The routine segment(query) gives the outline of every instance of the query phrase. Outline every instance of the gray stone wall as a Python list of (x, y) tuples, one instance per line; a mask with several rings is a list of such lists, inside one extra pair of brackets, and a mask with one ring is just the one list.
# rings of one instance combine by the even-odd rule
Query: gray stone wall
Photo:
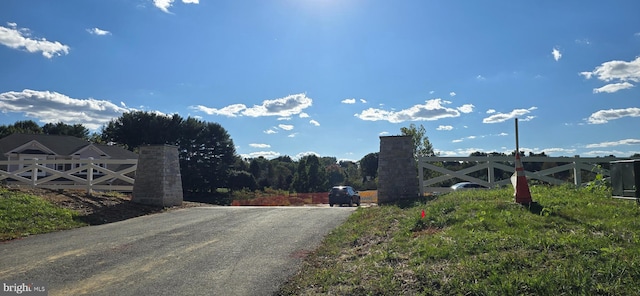
[(419, 185), (416, 162), (413, 156), (413, 144), (412, 137), (408, 136), (380, 136), (380, 145), (378, 171), (378, 203), (390, 202), (405, 198), (413, 198), (418, 196), (419, 190)]
[(166, 207), (181, 205), (183, 200), (183, 195), (181, 177), (178, 153), (178, 147), (170, 145), (155, 145), (151, 146), (141, 146), (139, 151), (138, 164), (134, 184), (132, 201), (138, 203), (157, 206)]

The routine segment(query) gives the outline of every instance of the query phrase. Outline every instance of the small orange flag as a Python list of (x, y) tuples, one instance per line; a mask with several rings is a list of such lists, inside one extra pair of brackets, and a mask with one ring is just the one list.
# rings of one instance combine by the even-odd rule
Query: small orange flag
[(424, 220), (425, 216), (426, 215), (424, 210), (422, 210), (421, 214), (421, 218), (423, 218)]

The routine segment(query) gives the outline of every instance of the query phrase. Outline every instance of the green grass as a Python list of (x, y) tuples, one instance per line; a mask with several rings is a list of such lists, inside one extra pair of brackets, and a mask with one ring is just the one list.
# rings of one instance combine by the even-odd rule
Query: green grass
[(83, 226), (85, 224), (76, 220), (77, 214), (76, 212), (58, 207), (47, 201), (39, 197), (11, 191), (4, 188), (0, 188), (0, 241), (7, 240), (34, 234), (44, 233)]
[[(529, 207), (513, 203), (513, 189), (457, 192), (426, 200), (406, 202), (401, 204), (359, 209), (341, 226), (329, 234), (321, 247), (306, 259), (301, 271), (280, 289), (282, 295), (568, 295), (640, 295), (636, 282), (640, 277), (640, 209), (635, 202), (610, 198), (610, 192), (604, 189), (576, 189), (569, 187), (533, 186), (531, 190), (535, 204)], [(419, 216), (423, 209), (427, 216), (423, 219)]]

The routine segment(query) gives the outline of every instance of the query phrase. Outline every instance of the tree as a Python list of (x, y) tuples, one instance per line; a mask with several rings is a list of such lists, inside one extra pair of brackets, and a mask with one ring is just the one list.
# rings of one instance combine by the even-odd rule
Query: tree
[(140, 145), (159, 144), (168, 144), (178, 146), (181, 174), (184, 193), (215, 193), (217, 188), (227, 186), (229, 182), (229, 176), (236, 163), (237, 158), (234, 144), (226, 130), (219, 124), (206, 122), (190, 117), (185, 120), (177, 114), (170, 116), (159, 115), (154, 113), (142, 112), (124, 113), (121, 117), (110, 122), (103, 128), (101, 137), (104, 142), (120, 144), (132, 151), (136, 150)]
[(316, 155), (308, 155), (301, 158), (300, 160), (293, 180), (292, 187), (296, 192), (321, 192), (326, 191), (328, 182), (327, 180), (325, 168), (321, 165), (320, 160)]
[[(208, 123), (192, 118), (188, 118), (185, 122), (186, 127), (183, 129), (184, 133), (178, 142), (181, 156), (181, 174), (187, 178), (191, 182), (186, 189), (194, 192), (203, 193), (215, 193), (217, 188), (227, 186), (229, 174), (235, 162), (235, 146), (226, 130), (220, 125), (216, 123)], [(192, 138), (187, 138), (186, 135), (196, 135)]]
[[(136, 111), (134, 112), (125, 113), (120, 117), (111, 121), (102, 129), (102, 135), (103, 141), (107, 143), (114, 142), (124, 145), (127, 149), (132, 151), (136, 148), (142, 145), (153, 145), (164, 144), (177, 145), (184, 128), (189, 129), (187, 122), (185, 127), (183, 124), (183, 119), (177, 114), (169, 116), (143, 111)], [(188, 135), (191, 137), (196, 135)]]
[(306, 158), (303, 158), (298, 161), (298, 165), (291, 185), (293, 190), (297, 192), (308, 192), (308, 178), (306, 164)]
[(374, 153), (370, 153), (366, 155), (360, 160), (360, 164), (361, 174), (364, 178), (369, 178), (374, 179), (377, 177), (378, 163), (379, 154), (380, 153), (376, 152)]
[(402, 127), (401, 130), (402, 135), (407, 136), (411, 136), (413, 141), (414, 146), (413, 153), (416, 160), (420, 156), (435, 156), (435, 154), (431, 143), (426, 135), (426, 131), (422, 123), (419, 128), (414, 124), (410, 124), (409, 128), (405, 127)]
[(308, 155), (306, 163), (307, 168), (308, 184), (308, 192), (321, 192), (327, 190), (327, 180), (325, 170), (323, 166), (321, 165), (320, 160), (317, 156), (313, 155)]
[(29, 120), (23, 121), (18, 121), (11, 125), (6, 126), (4, 125), (0, 126), (0, 138), (13, 134), (17, 133), (26, 134), (43, 134), (42, 129), (35, 121)]
[(245, 171), (231, 171), (228, 184), (229, 189), (233, 190), (237, 190), (246, 189), (253, 191), (257, 188), (257, 184), (255, 179), (249, 172)]
[(89, 139), (89, 130), (81, 124), (76, 124), (72, 125), (66, 124), (62, 122), (56, 123), (48, 123), (43, 126), (42, 130), (44, 134), (53, 135), (63, 135), (72, 136), (80, 138), (87, 140)]
[(326, 173), (328, 181), (328, 185), (330, 186), (334, 186), (343, 185), (344, 183), (346, 178), (345, 173), (343, 168), (337, 164), (332, 164), (334, 165), (327, 166), (326, 169)]

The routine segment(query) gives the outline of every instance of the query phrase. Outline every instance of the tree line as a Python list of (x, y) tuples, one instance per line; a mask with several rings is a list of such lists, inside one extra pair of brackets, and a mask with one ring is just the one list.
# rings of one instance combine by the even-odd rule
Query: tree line
[[(168, 116), (144, 111), (128, 112), (109, 122), (98, 132), (92, 133), (81, 124), (49, 123), (42, 126), (31, 120), (18, 121), (10, 125), (0, 125), (0, 138), (15, 133), (63, 135), (74, 136), (95, 143), (116, 145), (135, 152), (141, 145), (157, 145), (166, 144), (178, 146), (183, 189), (185, 198), (196, 197), (200, 200), (224, 203), (229, 201), (220, 193), (221, 189), (228, 191), (247, 189), (252, 191), (269, 189), (303, 193), (328, 191), (330, 187), (337, 185), (351, 185), (357, 190), (377, 190), (378, 152), (369, 153), (357, 161), (339, 160), (334, 157), (307, 155), (295, 160), (288, 156), (282, 156), (272, 159), (262, 157), (244, 158), (236, 153), (235, 146), (228, 132), (218, 123), (204, 121), (192, 117), (184, 118), (176, 114)], [(413, 124), (400, 129), (401, 135), (411, 136), (414, 144), (414, 157), (438, 155), (429, 140), (424, 127)], [(459, 170), (476, 165), (470, 162), (441, 162), (435, 164), (451, 170)], [(529, 171), (537, 171), (558, 165), (563, 163), (524, 163), (525, 169)], [(470, 156), (506, 156), (504, 153), (473, 152)], [(479, 170), (468, 175), (481, 179), (487, 179), (486, 170)], [(570, 172), (557, 173), (554, 177), (567, 180), (573, 177)], [(510, 177), (510, 172), (497, 171), (496, 179), (504, 179)], [(441, 173), (426, 171), (425, 177), (436, 177)], [(449, 180), (439, 186), (451, 186), (457, 180)], [(529, 152), (529, 156), (547, 156), (544, 152), (537, 154)]]
[(181, 173), (184, 194), (187, 199), (191, 197), (212, 202), (228, 202), (220, 191), (247, 189), (252, 190), (260, 190), (271, 189), (305, 193), (310, 192), (327, 192), (331, 186), (348, 184), (360, 190), (367, 189), (376, 189), (378, 153), (369, 153), (359, 161), (338, 160), (334, 157), (322, 157), (315, 155), (307, 155), (295, 160), (288, 156), (267, 159), (263, 157), (245, 158), (237, 154), (233, 141), (227, 130), (217, 123), (204, 121), (192, 117), (184, 118), (176, 114), (168, 116), (144, 111), (128, 112), (109, 122), (98, 132), (92, 133), (81, 124), (49, 123), (42, 126), (31, 120), (19, 121), (9, 125), (0, 125), (0, 138), (15, 133), (61, 135), (75, 136), (93, 143), (116, 145), (135, 152), (143, 145), (174, 145), (178, 147)]

